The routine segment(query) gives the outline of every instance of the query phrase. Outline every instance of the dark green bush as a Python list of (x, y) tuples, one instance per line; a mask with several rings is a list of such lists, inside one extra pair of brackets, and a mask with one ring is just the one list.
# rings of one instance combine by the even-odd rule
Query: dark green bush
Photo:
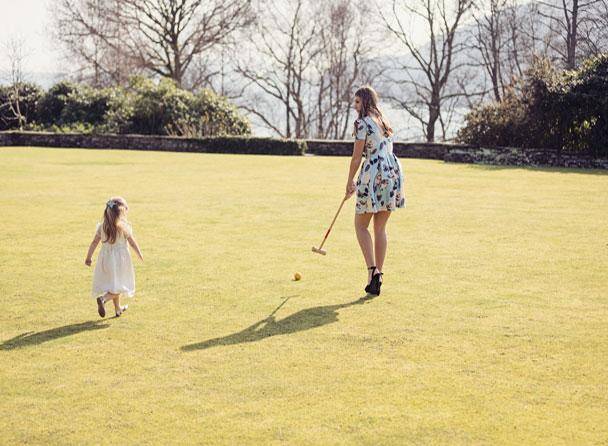
[(126, 107), (126, 95), (121, 88), (96, 89), (80, 84), (64, 81), (52, 87), (43, 97), (38, 108), (37, 121), (53, 131), (58, 128), (68, 129), (72, 128), (77, 129), (86, 128), (91, 130), (110, 131), (119, 131), (126, 127), (124, 120), (128, 120), (128, 107)]
[(94, 132), (99, 133), (128, 133), (131, 126), (131, 121), (134, 111), (133, 106), (134, 96), (119, 86), (114, 88), (109, 88), (104, 90), (104, 95), (107, 106), (103, 121), (99, 124), (95, 126)]
[(105, 120), (105, 116), (109, 109), (109, 91), (104, 89), (94, 89), (84, 85), (80, 85), (69, 94), (68, 94), (66, 103), (61, 113), (59, 123), (63, 124), (86, 123), (94, 126), (101, 125)]
[(521, 81), (506, 92), (502, 101), (494, 101), (484, 104), (470, 111), (466, 117), (466, 125), (459, 130), (457, 138), (459, 142), (484, 146), (499, 146), (553, 148), (557, 140), (555, 133), (555, 125), (547, 125), (547, 123), (555, 120), (555, 109), (553, 101), (552, 91), (555, 87), (558, 79), (555, 71), (551, 64), (545, 59), (537, 59)]
[(563, 91), (560, 96), (562, 113), (565, 117), (564, 136), (570, 146), (577, 150), (584, 151), (596, 156), (608, 156), (608, 53), (585, 61), (579, 69), (573, 72), (568, 72), (565, 77)]
[(133, 103), (133, 112), (128, 130), (129, 133), (166, 135), (171, 134), (172, 126), (183, 125), (190, 120), (190, 110), (193, 100), (192, 94), (184, 90), (178, 89), (172, 80), (164, 79), (157, 84), (148, 79), (138, 77), (131, 80), (131, 91), (134, 96)]
[(49, 89), (40, 100), (37, 112), (37, 122), (43, 125), (59, 124), (61, 121), (61, 115), (69, 99), (69, 95), (78, 88), (78, 85), (74, 83), (66, 81), (62, 81)]
[[(205, 89), (195, 94), (178, 88), (173, 81), (165, 79), (157, 83), (145, 78), (135, 77), (127, 89), (121, 87), (98, 89), (67, 81), (60, 82), (44, 93), (37, 87), (22, 83), (19, 103), (24, 117), (20, 125), (26, 129), (58, 132), (111, 133), (126, 133), (168, 135), (193, 137), (235, 135), (250, 135), (251, 129), (250, 124), (227, 99)], [(0, 87), (0, 130), (19, 129), (19, 121), (10, 108), (13, 86)]]
[(519, 146), (524, 147), (526, 143), (525, 136), (521, 131), (525, 127), (526, 115), (526, 110), (521, 100), (512, 90), (504, 95), (503, 101), (489, 103), (470, 111), (466, 117), (466, 125), (458, 131), (458, 140), (463, 143), (489, 147), (502, 146)]
[(131, 91), (134, 96), (133, 103), (133, 110), (130, 120), (129, 133), (152, 134), (199, 137), (204, 136), (227, 135), (246, 135), (251, 133), (250, 123), (238, 114), (237, 109), (225, 99), (208, 90), (203, 90), (195, 95), (188, 91), (180, 89), (170, 79), (163, 79), (157, 84), (148, 79), (140, 78), (134, 78), (131, 83)]
[(193, 129), (187, 133), (181, 133), (187, 136), (208, 136), (213, 135), (217, 136), (230, 135), (247, 135), (251, 133), (251, 128), (249, 122), (240, 115), (234, 105), (229, 103), (225, 97), (219, 96), (207, 89), (203, 89), (196, 94), (192, 106), (194, 114), (194, 118)]
[(547, 148), (559, 151), (576, 152), (599, 157), (608, 155), (608, 55), (602, 55), (586, 61), (578, 70), (558, 73), (547, 60), (537, 59), (518, 86), (518, 91), (514, 90), (507, 94), (503, 101), (485, 104), (473, 110), (467, 115), (465, 126), (458, 131), (458, 142), (483, 146), (505, 146)]

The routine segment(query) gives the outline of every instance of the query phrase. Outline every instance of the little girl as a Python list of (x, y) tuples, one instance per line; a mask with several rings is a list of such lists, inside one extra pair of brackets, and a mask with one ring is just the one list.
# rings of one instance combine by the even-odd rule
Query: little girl
[(125, 294), (130, 297), (134, 296), (135, 288), (134, 271), (131, 256), (127, 243), (134, 249), (139, 258), (143, 261), (143, 257), (137, 243), (133, 237), (131, 225), (126, 219), (128, 208), (127, 202), (121, 197), (114, 197), (107, 202), (104, 212), (103, 223), (98, 223), (94, 238), (90, 245), (85, 262), (86, 266), (90, 266), (92, 262), (91, 258), (100, 240), (102, 245), (95, 267), (92, 290), (92, 295), (97, 301), (99, 315), (105, 318), (105, 301), (112, 300), (114, 304), (116, 317), (120, 316), (129, 306), (120, 306), (120, 294)]

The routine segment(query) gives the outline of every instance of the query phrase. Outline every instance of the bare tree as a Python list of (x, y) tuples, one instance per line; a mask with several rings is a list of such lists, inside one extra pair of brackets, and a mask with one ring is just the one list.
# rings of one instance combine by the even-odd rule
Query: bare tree
[(25, 49), (25, 43), (23, 39), (18, 37), (11, 39), (4, 45), (8, 64), (8, 71), (7, 78), (9, 85), (6, 96), (0, 105), (0, 114), (4, 120), (9, 120), (3, 124), (12, 126), (12, 123), (16, 121), (19, 130), (22, 130), (27, 122), (25, 115), (21, 109), (21, 88), (24, 82), (24, 75), (23, 68), (26, 57), (24, 53)]
[(477, 3), (473, 14), (474, 24), (470, 31), (471, 36), (467, 38), (468, 46), (472, 49), (469, 53), (473, 65), (483, 69), (490, 84), (489, 90), (492, 94), (494, 100), (501, 101), (506, 91), (512, 89), (516, 84), (516, 80), (521, 77), (536, 55), (547, 55), (548, 46), (541, 43), (546, 36), (538, 30), (539, 26), (537, 12), (537, 5), (533, 3), (518, 5), (516, 0), (485, 0)]
[(477, 10), (474, 15), (474, 29), (470, 44), (480, 58), (479, 65), (483, 68), (491, 83), (491, 90), (496, 101), (500, 101), (505, 87), (505, 80), (503, 79), (504, 63), (504, 56), (507, 51), (509, 39), (507, 35), (506, 18), (506, 12), (507, 0), (488, 0), (489, 9), (487, 12), (480, 7), (485, 4), (481, 2), (477, 4)]
[(315, 15), (302, 0), (295, 0), (291, 2), (280, 2), (276, 1), (264, 3), (265, 13), (261, 14), (256, 29), (257, 39), (252, 40), (248, 59), (244, 57), (237, 60), (237, 72), (246, 80), (245, 91), (251, 93), (249, 100), (240, 106), (259, 118), (267, 128), (282, 137), (304, 138), (310, 134), (310, 110), (307, 106), (311, 86), (309, 81), (313, 63), (320, 52), (317, 38), (318, 24), (314, 19)]
[[(224, 47), (216, 49), (211, 49), (204, 54), (199, 55), (194, 58), (191, 65), (191, 69), (187, 70), (182, 80), (182, 84), (187, 86), (189, 90), (197, 90), (204, 87), (208, 87), (213, 89), (221, 95), (225, 95), (226, 93), (221, 77), (225, 75), (225, 69), (226, 65), (223, 60), (225, 56)], [(213, 80), (220, 76), (220, 87), (217, 91), (213, 86)], [(217, 58), (221, 60), (216, 63)]]
[(367, 22), (371, 13), (364, 5), (354, 0), (338, 0), (325, 7), (326, 13), (319, 18), (321, 24), (318, 35), (321, 48), (318, 59), (314, 66), (317, 72), (315, 113), (316, 127), (316, 137), (323, 138), (344, 139), (350, 129), (350, 115), (352, 96), (357, 83), (370, 83), (371, 79), (379, 75), (380, 71), (372, 68), (368, 61), (372, 51), (372, 37)]
[(555, 39), (554, 33), (546, 29), (539, 15), (540, 3), (534, 2), (520, 4), (515, 0), (509, 0), (510, 4), (505, 12), (508, 41), (508, 56), (507, 61), (511, 79), (509, 88), (516, 86), (513, 78), (521, 78), (537, 57), (551, 57), (551, 41)]
[(599, 0), (590, 5), (583, 19), (579, 25), (579, 39), (581, 56), (584, 58), (598, 55), (602, 53), (608, 52), (608, 0)]
[(578, 62), (577, 51), (579, 40), (579, 27), (583, 26), (589, 21), (595, 19), (589, 13), (595, 5), (602, 0), (552, 0), (548, 1), (539, 1), (540, 8), (537, 13), (548, 20), (549, 32), (554, 33), (558, 38), (551, 42), (551, 48), (558, 54), (566, 69), (572, 69), (576, 68)]
[(253, 19), (251, 12), (251, 0), (204, 1), (200, 0), (56, 0), (55, 14), (56, 34), (72, 54), (80, 56), (80, 62), (95, 73), (102, 72), (110, 75), (110, 79), (123, 78), (116, 73), (117, 62), (175, 80), (178, 85), (182, 84), (197, 57), (225, 42), (233, 32), (249, 24)]
[(118, 20), (121, 6), (119, 1), (113, 0), (55, 0), (51, 10), (54, 21), (53, 35), (66, 49), (72, 70), (78, 80), (97, 87), (125, 84), (130, 76), (143, 73), (144, 68), (138, 65), (132, 55), (126, 50), (124, 43), (128, 38), (127, 28)]
[[(450, 11), (444, 0), (418, 0), (414, 2), (393, 0), (391, 18), (381, 10), (381, 16), (386, 27), (391, 33), (409, 53), (410, 59), (398, 64), (400, 79), (392, 79), (396, 84), (411, 91), (411, 97), (406, 97), (403, 93), (390, 95), (391, 99), (421, 124), (425, 138), (430, 142), (435, 141), (435, 127), (442, 114), (442, 107), (445, 103), (463, 95), (463, 92), (447, 90), (448, 82), (453, 73), (466, 65), (466, 62), (455, 62), (455, 55), (464, 49), (463, 42), (457, 41), (456, 33), (464, 17), (472, 8), (472, 0), (454, 0), (454, 10)], [(422, 45), (416, 44), (403, 21), (402, 12), (424, 20), (428, 33), (428, 43)]]
[(526, 61), (532, 59), (527, 57), (527, 53), (534, 53), (536, 47), (535, 43), (534, 22), (530, 33), (526, 33), (525, 28), (526, 25), (524, 12), (527, 8), (518, 6), (515, 0), (509, 0), (509, 4), (507, 8), (504, 12), (505, 24), (505, 31), (508, 47), (507, 63), (509, 68), (510, 77), (509, 82), (510, 86), (514, 85), (516, 77), (521, 77), (524, 73)]

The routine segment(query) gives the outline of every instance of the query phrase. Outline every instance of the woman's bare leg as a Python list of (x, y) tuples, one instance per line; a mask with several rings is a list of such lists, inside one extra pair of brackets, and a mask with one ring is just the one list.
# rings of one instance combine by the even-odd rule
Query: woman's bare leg
[[(368, 227), (373, 214), (369, 213), (362, 214), (355, 214), (355, 228), (358, 241), (368, 268), (374, 265), (374, 249), (371, 235), (368, 230)], [(368, 270), (368, 284), (371, 280), (371, 273), (373, 272)]]
[(385, 259), (387, 248), (387, 242), (386, 225), (391, 213), (390, 211), (380, 211), (374, 215), (374, 228), (375, 262), (378, 272), (382, 272), (383, 264)]

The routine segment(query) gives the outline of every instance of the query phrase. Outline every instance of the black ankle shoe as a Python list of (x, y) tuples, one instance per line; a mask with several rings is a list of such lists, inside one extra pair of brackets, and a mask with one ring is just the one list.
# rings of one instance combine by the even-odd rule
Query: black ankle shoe
[(368, 268), (368, 270), (372, 270), (372, 279), (369, 284), (365, 287), (365, 292), (370, 294), (372, 289), (371, 286), (373, 282), (373, 271), (377, 270), (376, 269), (376, 266), (372, 266)]
[(378, 296), (380, 295), (381, 289), (382, 281), (380, 280), (383, 275), (383, 273), (376, 273), (372, 275), (372, 280), (370, 283), (370, 289), (369, 293)]

